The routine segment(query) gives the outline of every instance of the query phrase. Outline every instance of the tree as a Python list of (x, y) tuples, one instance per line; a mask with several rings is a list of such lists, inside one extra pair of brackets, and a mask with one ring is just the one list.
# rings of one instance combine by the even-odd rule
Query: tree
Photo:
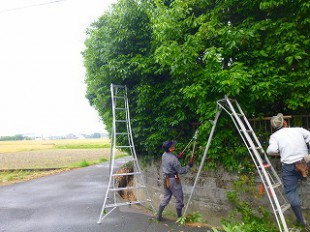
[[(310, 107), (309, 76), (309, 3), (304, 0), (282, 1), (268, 0), (263, 1), (253, 0), (229, 0), (225, 1), (185, 0), (164, 1), (144, 0), (119, 0), (110, 11), (105, 13), (88, 31), (88, 38), (86, 42), (86, 49), (83, 54), (86, 68), (87, 98), (97, 110), (110, 131), (112, 121), (109, 88), (111, 82), (128, 86), (132, 125), (138, 153), (151, 155), (158, 154), (162, 141), (169, 139), (178, 139), (181, 147), (193, 136), (193, 125), (199, 125), (200, 144), (204, 145), (211, 126), (209, 120), (213, 119), (217, 100), (223, 98), (225, 94), (238, 100), (247, 116), (271, 115), (277, 112), (296, 114), (308, 112)], [(212, 166), (216, 162), (220, 162), (227, 166), (237, 166), (244, 158), (245, 148), (241, 146), (233, 128), (226, 119), (219, 123), (220, 134), (216, 133), (214, 145), (209, 152)]]

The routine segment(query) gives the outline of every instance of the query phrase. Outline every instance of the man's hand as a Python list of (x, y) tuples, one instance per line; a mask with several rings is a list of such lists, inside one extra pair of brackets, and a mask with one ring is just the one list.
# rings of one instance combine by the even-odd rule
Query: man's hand
[(195, 154), (193, 154), (190, 159), (188, 165), (191, 167), (193, 167), (194, 155)]
[(187, 165), (190, 167), (193, 167), (193, 162), (189, 162)]

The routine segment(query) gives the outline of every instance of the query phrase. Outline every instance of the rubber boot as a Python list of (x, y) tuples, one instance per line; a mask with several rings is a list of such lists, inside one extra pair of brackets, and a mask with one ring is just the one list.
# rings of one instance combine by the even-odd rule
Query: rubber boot
[(182, 215), (182, 208), (176, 208), (177, 216), (177, 218), (180, 218)]
[(302, 213), (301, 206), (291, 206), (292, 209), (297, 219), (298, 224), (299, 224), (304, 227), (306, 225), (303, 218)]
[(162, 214), (164, 210), (165, 206), (161, 206), (160, 204), (157, 218), (158, 221), (162, 221)]

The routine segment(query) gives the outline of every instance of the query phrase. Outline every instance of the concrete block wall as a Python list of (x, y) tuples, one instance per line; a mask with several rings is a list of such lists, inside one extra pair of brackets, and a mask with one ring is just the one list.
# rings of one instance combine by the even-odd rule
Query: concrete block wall
[[(216, 172), (212, 171), (202, 173), (198, 181), (193, 194), (191, 202), (189, 206), (188, 213), (193, 212), (199, 212), (209, 222), (215, 225), (220, 225), (222, 219), (228, 219), (230, 213), (232, 208), (227, 198), (227, 192), (232, 190), (231, 187), (233, 182), (238, 178), (237, 174), (233, 174), (226, 172), (223, 168), (219, 168)], [(152, 164), (142, 167), (145, 177), (145, 181), (149, 192), (153, 201), (155, 207), (157, 210), (163, 193), (163, 177), (161, 171), (161, 163), (154, 161)], [(180, 177), (181, 178), (184, 194), (184, 201), (186, 205), (196, 177), (197, 171), (197, 167), (195, 173), (195, 168), (189, 173)], [(308, 177), (308, 180), (301, 183), (301, 197), (305, 214), (310, 214), (310, 182)], [(175, 213), (175, 201), (173, 197), (170, 203), (166, 210)], [(266, 195), (260, 200), (261, 204), (267, 207), (271, 207), (269, 201)], [(257, 178), (257, 191), (259, 191), (260, 178)], [(285, 213), (291, 217), (291, 212), (289, 211)]]

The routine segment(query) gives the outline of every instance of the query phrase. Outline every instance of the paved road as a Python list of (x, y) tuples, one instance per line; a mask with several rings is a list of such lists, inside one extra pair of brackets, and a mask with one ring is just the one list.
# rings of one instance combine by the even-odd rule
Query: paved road
[(173, 221), (167, 221), (158, 223), (150, 213), (144, 210), (126, 206), (116, 209), (103, 220), (102, 224), (97, 224), (98, 219), (108, 181), (108, 175), (109, 163), (107, 162), (102, 164), (74, 170), (21, 183), (0, 187), (0, 232), (158, 232), (173, 231), (204, 232), (209, 231), (205, 228), (180, 227)]

